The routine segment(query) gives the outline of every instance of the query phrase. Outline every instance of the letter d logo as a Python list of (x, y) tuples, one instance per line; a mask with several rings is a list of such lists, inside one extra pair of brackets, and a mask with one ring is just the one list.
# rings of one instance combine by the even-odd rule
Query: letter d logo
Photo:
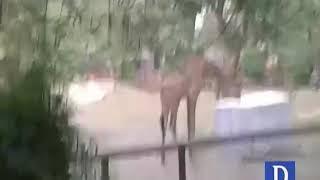
[(279, 170), (283, 170), (282, 171), (284, 175), (283, 180), (288, 180), (288, 169), (287, 171), (286, 167), (278, 165), (274, 165), (273, 167), (274, 171), (274, 175), (272, 176), (274, 176), (274, 180), (280, 180), (278, 179), (279, 175)]
[(265, 162), (265, 180), (295, 180), (295, 162), (293, 161), (269, 161)]

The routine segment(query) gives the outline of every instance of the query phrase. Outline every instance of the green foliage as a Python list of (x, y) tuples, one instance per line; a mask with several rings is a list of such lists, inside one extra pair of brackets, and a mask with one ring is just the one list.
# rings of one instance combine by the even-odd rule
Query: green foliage
[[(230, 0), (231, 5), (224, 0), (210, 1), (198, 1), (194, 0), (184, 1), (178, 0), (174, 1), (168, 0), (143, 1), (127, 0), (98, 0), (86, 1), (64, 0), (54, 1), (50, 0), (49, 3), (46, 34), (54, 60), (61, 73), (68, 74), (67, 79), (71, 79), (73, 73), (81, 74), (85, 72), (83, 64), (89, 64), (99, 61), (103, 62), (110, 61), (113, 66), (121, 70), (120, 64), (124, 61), (130, 62), (134, 59), (139, 59), (142, 45), (146, 45), (153, 51), (161, 48), (160, 56), (167, 57), (164, 65), (174, 67), (180, 60), (180, 56), (197, 52), (194, 48), (199, 49), (213, 42), (217, 34), (205, 34), (204, 41), (199, 44), (194, 43), (198, 40), (193, 36), (196, 13), (206, 6), (208, 12), (214, 11), (219, 15), (219, 10), (215, 3), (223, 4), (223, 20), (226, 26), (222, 39), (233, 49), (240, 49), (246, 47), (249, 40), (253, 42), (248, 48), (254, 47), (258, 41), (265, 42), (270, 49), (270, 53), (283, 54), (288, 48), (301, 54), (305, 54), (306, 48), (286, 47), (288, 45), (299, 43), (301, 36), (305, 37), (304, 42), (309, 43), (313, 46), (303, 46), (313, 50), (314, 59), (320, 59), (315, 56), (319, 48), (318, 36), (319, 3), (315, 1), (287, 0), (280, 1), (276, 0)], [(6, 44), (5, 53), (13, 58), (20, 56), (21, 62), (30, 61), (35, 56), (33, 49), (39, 46), (38, 40), (42, 30), (44, 0), (39, 3), (35, 0), (19, 1), (10, 1), (9, 12), (3, 36)], [(306, 41), (309, 30), (312, 37), (310, 41)], [(290, 58), (285, 57), (281, 60), (296, 59), (306, 59), (304, 58)], [(228, 17), (233, 15), (233, 19), (229, 24)], [(177, 52), (183, 48), (182, 54)], [(283, 39), (291, 40), (284, 43)], [(134, 69), (129, 67), (128, 71)], [(21, 29), (28, 29), (22, 32)]]
[(284, 34), (278, 38), (276, 43), (273, 48), (275, 53), (279, 55), (279, 59), (284, 65), (288, 67), (291, 75), (296, 83), (300, 85), (306, 85), (309, 81), (313, 64), (312, 46), (309, 42), (306, 35), (299, 31), (295, 31), (291, 30)]
[(262, 53), (262, 52), (255, 48), (250, 48), (252, 49), (246, 49), (242, 60), (243, 66), (244, 71), (246, 75), (247, 76), (252, 79), (257, 81), (258, 82), (263, 80), (264, 76), (265, 58)]
[(129, 61), (131, 62), (125, 61), (123, 63), (122, 61), (121, 68), (121, 78), (125, 80), (133, 80), (135, 76), (134, 76), (135, 74), (134, 73), (136, 72), (136, 68), (135, 61)]
[(69, 128), (68, 124), (69, 112), (66, 102), (62, 95), (52, 92), (51, 87), (49, 83), (51, 70), (42, 65), (35, 64), (13, 84), (9, 91), (4, 92), (1, 90), (0, 115), (0, 173), (3, 179), (23, 180), (30, 179), (34, 180), (57, 179), (61, 180), (70, 178), (68, 172), (69, 168), (70, 154), (71, 150), (69, 144), (68, 132)]
[(28, 179), (32, 180), (43, 179), (69, 179), (69, 168), (72, 140), (69, 136), (70, 128), (68, 124), (69, 114), (69, 110), (64, 97), (61, 91), (56, 92), (59, 84), (69, 76), (60, 74), (68, 71), (69, 67), (65, 60), (69, 58), (60, 50), (54, 41), (64, 36), (64, 27), (68, 25), (61, 18), (59, 22), (52, 19), (47, 13), (47, 0), (36, 1), (32, 0), (24, 1), (18, 0), (16, 1), (3, 1), (3, 18), (0, 36), (2, 56), (0, 62), (6, 62), (0, 65), (5, 71), (0, 76), (7, 81), (6, 88), (1, 85), (0, 90), (0, 174), (5, 179), (23, 180)]
[(296, 84), (301, 85), (308, 85), (310, 81), (312, 70), (312, 64), (308, 63), (305, 63), (301, 64), (295, 64), (292, 69), (293, 75), (294, 80)]

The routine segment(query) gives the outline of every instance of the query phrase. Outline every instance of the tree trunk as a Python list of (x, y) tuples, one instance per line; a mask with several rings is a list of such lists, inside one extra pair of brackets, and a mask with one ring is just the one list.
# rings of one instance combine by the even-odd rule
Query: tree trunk
[(43, 19), (43, 37), (42, 42), (43, 44), (41, 45), (46, 46), (46, 39), (47, 27), (47, 23), (46, 25), (47, 21), (47, 17), (48, 3), (49, 0), (45, 0), (45, 9)]
[(145, 47), (143, 48), (142, 49), (142, 68), (144, 69), (142, 69), (144, 73), (143, 72), (144, 76), (143, 79), (147, 80), (148, 82), (148, 77), (150, 77), (152, 72), (154, 68), (154, 55), (150, 49), (148, 48), (150, 47)]
[(159, 70), (161, 65), (161, 53), (162, 55), (161, 50), (159, 47), (155, 49), (154, 58), (154, 69)]
[(223, 66), (221, 78), (219, 81), (217, 89), (218, 89), (217, 96), (219, 99), (220, 95), (224, 98), (228, 97), (232, 97), (239, 98), (241, 95), (242, 91), (243, 79), (243, 75), (242, 70), (240, 66), (240, 59), (241, 49), (231, 53), (233, 54), (231, 56), (232, 60), (231, 62), (226, 61)]
[(215, 14), (219, 24), (218, 26), (219, 32), (222, 32), (224, 28), (225, 24), (225, 20), (223, 18), (223, 11), (225, 3), (226, 0), (218, 0), (217, 2), (217, 6), (215, 12)]
[(0, 30), (2, 27), (2, 23), (3, 9), (3, 0), (0, 0)]
[[(58, 27), (55, 31), (54, 42), (54, 48), (57, 49), (58, 49), (59, 46), (61, 41), (61, 37), (58, 37)], [(64, 6), (65, 0), (62, 0), (60, 8), (59, 17), (60, 18), (61, 18), (62, 12)]]
[(111, 45), (111, 35), (112, 21), (111, 6), (111, 0), (108, 0), (108, 10), (107, 15), (108, 13), (108, 19), (107, 24), (108, 22), (107, 31), (107, 44), (110, 45)]
[(320, 87), (320, 64), (319, 62), (315, 62), (313, 66), (312, 74), (311, 75), (310, 79), (310, 83), (315, 89), (319, 89)]
[(190, 23), (190, 27), (191, 31), (190, 29), (189, 40), (189, 45), (192, 45), (193, 39), (194, 41), (195, 31), (195, 24), (197, 13), (193, 14), (192, 14), (189, 19)]

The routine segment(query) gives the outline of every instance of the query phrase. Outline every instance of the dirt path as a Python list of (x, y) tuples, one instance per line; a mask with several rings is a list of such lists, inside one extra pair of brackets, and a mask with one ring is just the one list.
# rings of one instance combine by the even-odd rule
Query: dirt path
[[(159, 94), (148, 94), (129, 87), (118, 87), (117, 91), (113, 94), (107, 97), (104, 101), (85, 107), (78, 111), (74, 118), (74, 122), (78, 123), (83, 130), (95, 138), (99, 146), (99, 152), (101, 153), (111, 149), (125, 148), (131, 145), (148, 144), (153, 144), (160, 143), (159, 117), (160, 111), (160, 103)], [(176, 152), (168, 152), (168, 165), (164, 168), (160, 166), (158, 153), (152, 156), (142, 157), (134, 157), (134, 159), (112, 160), (112, 177), (118, 180), (123, 179), (142, 180), (157, 179), (161, 180), (166, 179), (178, 179)], [(189, 179), (207, 179), (204, 177), (211, 177), (210, 179), (216, 179), (212, 177), (219, 176), (217, 172), (225, 172), (231, 169), (238, 170), (245, 172), (243, 176), (250, 174), (249, 170), (257, 170), (257, 178), (261, 176), (263, 164), (250, 165), (244, 166), (230, 161), (216, 159), (218, 156), (215, 150), (202, 150), (197, 151), (195, 160), (192, 164), (187, 163), (189, 175)], [(213, 132), (213, 112), (215, 101), (214, 94), (209, 92), (202, 92), (199, 98), (196, 115), (196, 136), (209, 135)], [(320, 93), (316, 93), (306, 90), (298, 92), (294, 106), (296, 116), (307, 117), (311, 120), (311, 115), (318, 115), (320, 104)], [(179, 138), (185, 138), (186, 130), (186, 106), (184, 100), (179, 107), (177, 130)], [(215, 174), (208, 175), (214, 171), (204, 167), (208, 167), (215, 169)], [(309, 123), (306, 121), (298, 121), (294, 123)], [(213, 164), (220, 164), (224, 171), (217, 166)], [(253, 175), (249, 177), (244, 177), (244, 179), (252, 179)], [(235, 164), (234, 168), (229, 166)], [(229, 176), (229, 180), (234, 179)], [(242, 169), (238, 167), (247, 167)]]

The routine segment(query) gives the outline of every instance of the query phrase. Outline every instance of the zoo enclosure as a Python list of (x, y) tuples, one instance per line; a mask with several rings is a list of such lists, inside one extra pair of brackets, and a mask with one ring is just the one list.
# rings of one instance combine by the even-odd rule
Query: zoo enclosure
[[(228, 144), (232, 144), (244, 142), (251, 142), (255, 140), (259, 140), (269, 138), (276, 138), (288, 136), (295, 136), (311, 134), (320, 134), (320, 123), (310, 125), (297, 128), (276, 129), (276, 130), (261, 131), (253, 133), (239, 134), (241, 135), (226, 137), (211, 137), (194, 140), (190, 142), (182, 142), (173, 144), (169, 144), (164, 146), (159, 145), (149, 146), (140, 146), (122, 150), (109, 152), (101, 155), (97, 155), (94, 159), (100, 160), (101, 166), (101, 180), (110, 180), (110, 176), (109, 172), (110, 168), (109, 163), (110, 158), (123, 158), (129, 156), (146, 155), (150, 153), (159, 152), (164, 151), (178, 149), (178, 170), (179, 180), (186, 180), (186, 149), (194, 147), (204, 147), (208, 148), (210, 146), (214, 147)], [(160, 158), (159, 159), (159, 163), (161, 163)]]

